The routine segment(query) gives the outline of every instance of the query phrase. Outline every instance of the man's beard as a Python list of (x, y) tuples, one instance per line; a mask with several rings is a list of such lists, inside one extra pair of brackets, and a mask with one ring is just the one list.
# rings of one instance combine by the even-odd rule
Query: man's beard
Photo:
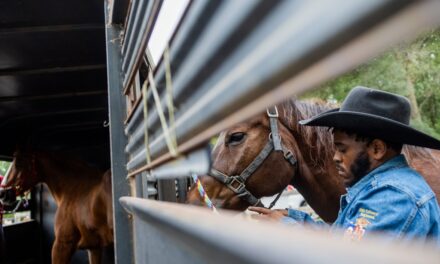
[(359, 153), (355, 160), (350, 168), (350, 171), (353, 177), (352, 181), (350, 182), (348, 187), (352, 186), (356, 183), (369, 172), (371, 164), (369, 160), (369, 157), (366, 151), (361, 151), (363, 152)]

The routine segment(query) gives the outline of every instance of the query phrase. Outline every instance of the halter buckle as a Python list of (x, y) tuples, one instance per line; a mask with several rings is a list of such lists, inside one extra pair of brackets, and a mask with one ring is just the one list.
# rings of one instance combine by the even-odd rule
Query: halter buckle
[(284, 158), (287, 159), (291, 159), (289, 158), (293, 157), (293, 153), (289, 150), (287, 151), (285, 151), (284, 154)]
[(274, 117), (272, 118), (277, 118), (279, 117), (278, 110), (276, 106), (274, 106), (273, 109), (275, 109), (275, 113), (271, 113), (270, 110), (270, 108), (265, 109), (267, 110), (267, 114), (270, 118)]
[(286, 151), (284, 151), (284, 157), (292, 166), (296, 166), (297, 164), (297, 160), (295, 156), (292, 151), (288, 150)]
[[(226, 183), (227, 186), (233, 191), (238, 194), (238, 193), (242, 193), (245, 188), (245, 185), (243, 179), (239, 176), (231, 176), (226, 179), (228, 179)], [(237, 186), (234, 186), (235, 185)]]

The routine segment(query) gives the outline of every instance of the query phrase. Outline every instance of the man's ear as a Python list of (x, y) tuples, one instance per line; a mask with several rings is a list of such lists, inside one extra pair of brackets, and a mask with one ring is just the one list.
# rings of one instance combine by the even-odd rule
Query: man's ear
[(373, 159), (377, 161), (381, 161), (385, 156), (387, 152), (388, 149), (386, 143), (383, 141), (379, 139), (373, 139), (368, 146), (368, 151), (370, 155)]

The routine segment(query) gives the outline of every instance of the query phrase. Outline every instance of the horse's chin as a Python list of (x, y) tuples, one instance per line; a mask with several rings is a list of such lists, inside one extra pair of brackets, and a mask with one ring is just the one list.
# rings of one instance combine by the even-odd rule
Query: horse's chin
[(213, 204), (217, 204), (218, 206), (216, 207), (223, 209), (231, 210), (236, 211), (245, 211), (249, 206), (250, 205), (239, 198), (235, 196), (228, 199), (217, 199), (217, 201)]

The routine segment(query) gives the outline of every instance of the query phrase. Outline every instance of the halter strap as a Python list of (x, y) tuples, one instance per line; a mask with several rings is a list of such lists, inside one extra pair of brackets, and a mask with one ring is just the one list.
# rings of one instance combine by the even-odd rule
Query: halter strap
[[(272, 110), (267, 109), (267, 114), (270, 120), (270, 126), (271, 132), (267, 143), (266, 144), (254, 160), (242, 171), (240, 175), (235, 175), (229, 176), (213, 168), (210, 171), (208, 175), (221, 182), (234, 192), (237, 196), (246, 201), (253, 206), (264, 207), (260, 199), (259, 199), (246, 189), (246, 181), (261, 165), (271, 153), (273, 150), (282, 152), (285, 159), (294, 167), (298, 164), (295, 155), (289, 150), (283, 147), (277, 124), (278, 115), (278, 111), (275, 106)], [(270, 209), (279, 198), (282, 192), (282, 190), (272, 203)]]
[(271, 112), (272, 109), (267, 108), (269, 109), (266, 110), (270, 121), (271, 135), (271, 136), (273, 140), (273, 144), (275, 151), (280, 151), (282, 150), (281, 137), (280, 137), (277, 123), (278, 119), (279, 116), (277, 107), (273, 107), (275, 111)]

